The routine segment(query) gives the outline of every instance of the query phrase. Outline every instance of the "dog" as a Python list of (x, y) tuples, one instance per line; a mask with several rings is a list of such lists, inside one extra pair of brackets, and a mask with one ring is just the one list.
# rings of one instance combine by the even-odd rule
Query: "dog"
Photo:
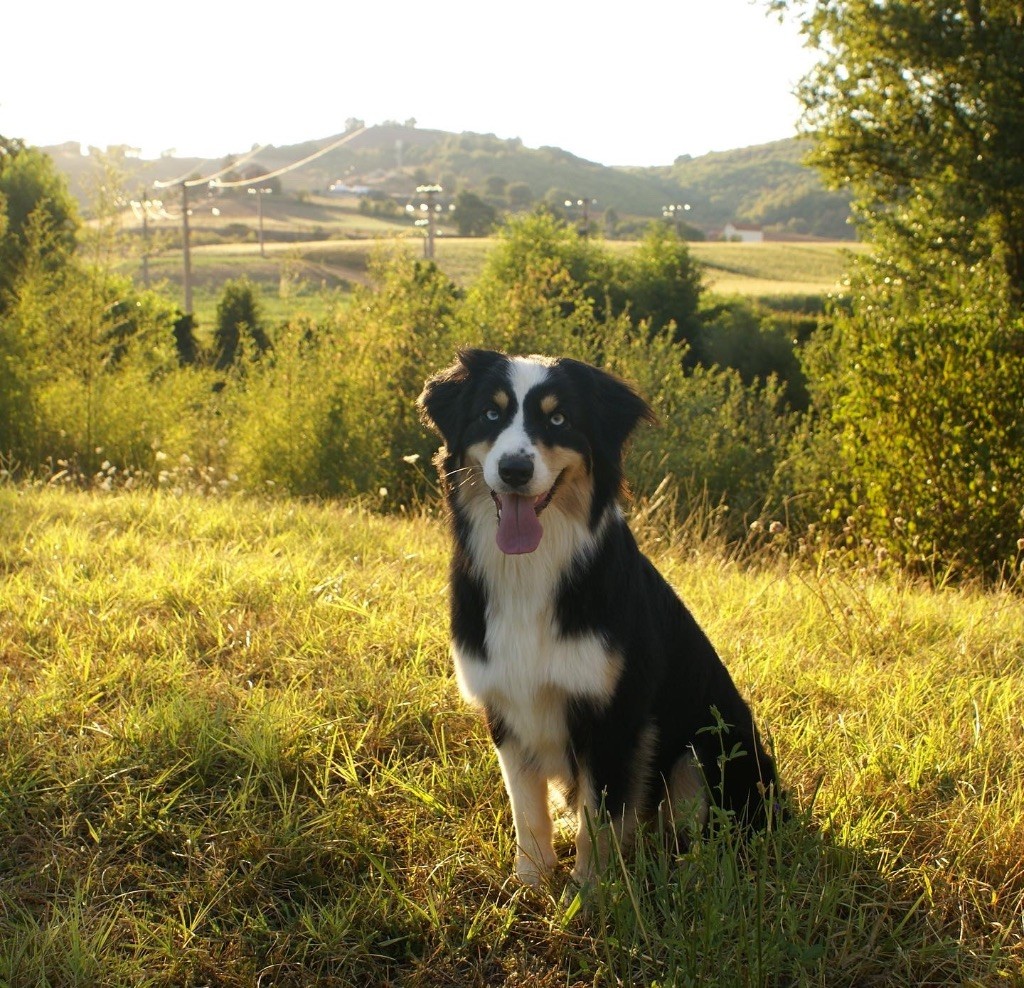
[(423, 419), (444, 441), (435, 459), (451, 525), (450, 614), (452, 652), (461, 693), (484, 711), (511, 806), (516, 840), (515, 873), (524, 884), (542, 883), (556, 865), (548, 787), (561, 795), (577, 817), (575, 880), (587, 883), (606, 864), (609, 847), (607, 822), (628, 842), (638, 822), (668, 808), (674, 815), (685, 806), (699, 829), (707, 825), (711, 804), (731, 813), (743, 827), (763, 828), (771, 818), (777, 773), (745, 703), (720, 658), (688, 609), (640, 550), (621, 510), (624, 446), (636, 426), (655, 417), (645, 400), (627, 383), (591, 365), (567, 358), (517, 357), (482, 349), (463, 349), (454, 365), (428, 380), (417, 402)]

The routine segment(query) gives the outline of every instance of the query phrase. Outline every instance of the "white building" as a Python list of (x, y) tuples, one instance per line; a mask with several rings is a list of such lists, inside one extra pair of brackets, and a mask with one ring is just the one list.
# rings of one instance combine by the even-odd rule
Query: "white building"
[(736, 224), (730, 221), (723, 229), (723, 236), (725, 240), (755, 243), (763, 242), (764, 238), (763, 229), (759, 226)]

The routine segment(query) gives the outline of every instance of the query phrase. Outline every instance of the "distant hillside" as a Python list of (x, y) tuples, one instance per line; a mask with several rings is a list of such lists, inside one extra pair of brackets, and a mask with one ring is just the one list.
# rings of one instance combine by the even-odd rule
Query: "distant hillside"
[[(387, 196), (411, 195), (419, 184), (439, 183), (448, 191), (471, 190), (500, 208), (521, 208), (540, 202), (559, 204), (568, 199), (596, 199), (591, 215), (598, 218), (610, 210), (627, 229), (659, 216), (667, 203), (686, 202), (692, 207), (686, 215), (694, 226), (713, 236), (730, 220), (760, 224), (770, 233), (831, 238), (851, 238), (846, 198), (825, 190), (815, 172), (801, 163), (806, 147), (795, 139), (692, 159), (679, 159), (673, 166), (645, 168), (605, 167), (555, 147), (525, 148), (520, 140), (470, 133), (457, 134), (390, 124), (369, 128), (348, 143), (281, 177), (281, 189), (287, 193), (325, 193), (334, 182), (363, 186)], [(122, 157), (128, 192), (151, 187), (153, 181), (210, 174), (225, 162), (169, 157), (153, 160)], [(94, 159), (80, 155), (76, 144), (45, 149), (68, 176), (73, 192), (87, 205), (96, 172)], [(264, 173), (295, 163), (337, 139), (332, 137), (297, 145), (265, 148), (245, 165), (245, 175)]]
[(696, 158), (679, 158), (671, 168), (656, 170), (679, 188), (684, 201), (694, 204), (691, 213), (693, 222), (705, 229), (720, 228), (730, 220), (746, 221), (776, 232), (833, 239), (853, 239), (854, 232), (849, 223), (849, 198), (844, 194), (826, 190), (816, 171), (803, 163), (810, 146), (805, 140), (789, 139), (763, 145), (709, 154)]

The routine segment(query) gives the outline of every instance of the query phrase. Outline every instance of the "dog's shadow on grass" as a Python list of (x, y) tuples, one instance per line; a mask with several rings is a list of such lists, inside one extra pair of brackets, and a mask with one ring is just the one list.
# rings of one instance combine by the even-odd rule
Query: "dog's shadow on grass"
[[(968, 983), (991, 975), (998, 960), (989, 949), (973, 949), (947, 919), (935, 913), (925, 884), (913, 881), (913, 872), (881, 852), (840, 841), (799, 812), (765, 832), (745, 836), (727, 822), (690, 843), (648, 829), (628, 851), (615, 847), (601, 875), (581, 889), (564, 873), (550, 886), (557, 905), (557, 924), (587, 941), (605, 968), (609, 983), (756, 985), (919, 985)], [(560, 857), (571, 859), (571, 847), (560, 845)]]

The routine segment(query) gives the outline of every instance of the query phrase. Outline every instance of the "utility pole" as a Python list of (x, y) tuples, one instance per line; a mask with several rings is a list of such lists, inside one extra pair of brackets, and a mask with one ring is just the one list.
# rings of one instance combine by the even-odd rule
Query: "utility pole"
[(147, 291), (150, 287), (149, 256), (149, 228), (148, 223), (150, 202), (147, 198), (144, 187), (140, 194), (139, 201), (131, 203), (133, 210), (138, 206), (137, 216), (141, 212), (142, 230), (142, 269), (144, 287)]
[(435, 204), (435, 196), (442, 191), (442, 187), (438, 185), (423, 185), (416, 188), (417, 193), (426, 196), (426, 204), (421, 204), (420, 209), (428, 214), (425, 222), (426, 230), (426, 238), (424, 242), (424, 257), (433, 261), (435, 254), (435, 212), (440, 210), (440, 204)]
[(680, 239), (686, 239), (684, 235), (684, 215), (692, 209), (690, 203), (670, 203), (662, 206), (662, 214), (670, 223), (674, 224), (676, 232)]
[(585, 241), (590, 236), (590, 208), (597, 205), (597, 199), (579, 199), (575, 200), (567, 199), (565, 202), (565, 207), (570, 213), (574, 209), (579, 209), (583, 211), (583, 222), (577, 227), (577, 231)]
[(257, 195), (258, 227), (258, 235), (259, 251), (261, 256), (265, 257), (263, 210), (262, 199), (263, 195), (273, 193), (271, 188), (258, 187), (254, 188), (250, 187), (247, 193)]
[(193, 304), (191, 272), (188, 185), (185, 181), (181, 183), (182, 193), (183, 251), (183, 275), (185, 315), (193, 316)]
[(143, 278), (144, 288), (149, 291), (150, 285), (149, 258), (149, 240), (148, 217), (148, 212), (144, 205), (143, 212), (143, 252), (142, 256)]
[(578, 230), (579, 234), (585, 239), (589, 236), (589, 226), (590, 218), (589, 214), (590, 206), (598, 204), (596, 199), (585, 199), (581, 198), (575, 200), (567, 199), (564, 204), (567, 209), (580, 208), (582, 211), (582, 223)]

